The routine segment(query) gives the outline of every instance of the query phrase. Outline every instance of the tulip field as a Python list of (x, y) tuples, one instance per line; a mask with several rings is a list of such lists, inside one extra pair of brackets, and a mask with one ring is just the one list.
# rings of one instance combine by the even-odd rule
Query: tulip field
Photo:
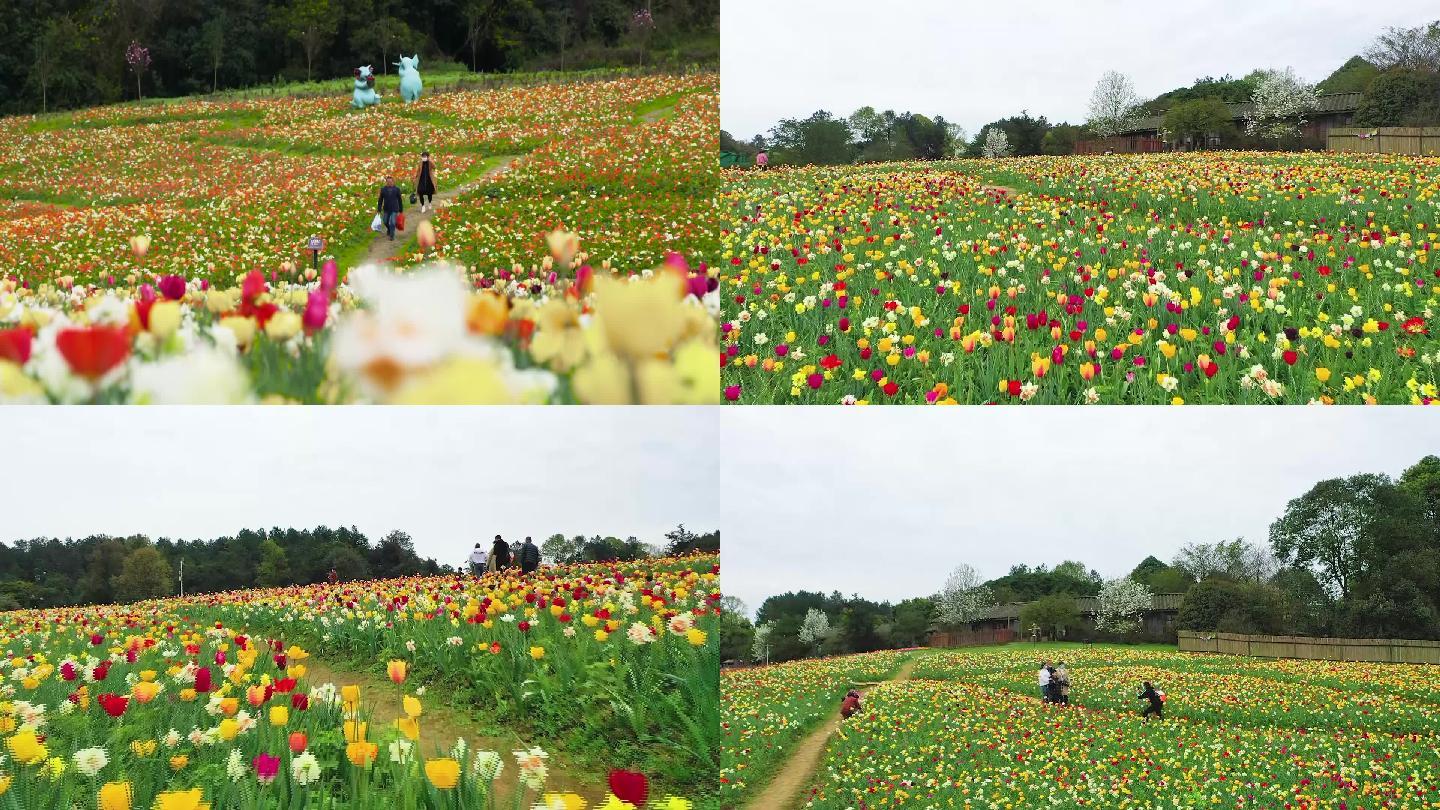
[[(72, 807), (104, 810), (230, 808), (666, 808), (713, 807), (717, 760), (718, 562), (712, 555), (544, 569), (533, 575), (501, 573), (314, 585), (194, 596), (118, 606), (15, 611), (1, 614), (0, 808)], [(431, 732), (432, 717), (475, 713), (526, 740), (514, 750), (498, 750)], [(309, 672), (320, 663), (383, 672), (402, 692), (382, 697), (350, 680), (318, 682)], [(586, 773), (552, 774), (552, 755), (587, 763)], [(373, 721), (379, 700), (394, 701), (391, 724)]]
[(882, 680), (897, 668), (903, 654), (887, 651), (839, 658), (800, 661), (779, 665), (721, 671), (721, 750), (720, 795), (726, 807), (737, 807), (756, 792), (767, 778), (782, 766), (791, 747), (807, 732), (834, 713), (840, 700), (854, 683)]
[(1437, 399), (1435, 313), (1440, 297), (1440, 268), (1433, 255), (1440, 236), (1440, 159), (1376, 154), (1216, 153), (1049, 157), (728, 172), (721, 189), (723, 396), (736, 403), (892, 404), (1019, 403), (1074, 404), (1431, 404)]
[[(912, 680), (884, 682), (866, 692), (863, 709), (830, 738), (825, 757), (799, 805), (816, 808), (1124, 807), (1367, 808), (1440, 807), (1440, 692), (1434, 688), (1434, 672), (1425, 666), (1311, 661), (1269, 661), (1176, 652), (1173, 648), (1094, 645), (1013, 645), (918, 654)], [(1069, 707), (1043, 703), (1037, 694), (1036, 671), (1040, 657), (1066, 662), (1073, 684)], [(822, 683), (844, 680), (854, 664), (845, 658), (818, 662), (772, 666), (772, 680), (788, 682), (788, 668)], [(1166, 693), (1164, 720), (1143, 721), (1137, 694), (1146, 679)]]
[[(711, 204), (718, 180), (712, 141), (718, 118), (718, 78), (701, 73), (444, 93), (352, 111), (346, 94), (320, 98), (193, 99), (0, 119), (0, 208), (10, 237), (0, 242), (0, 402), (55, 403), (702, 403), (717, 400), (715, 236)], [(396, 249), (376, 254), (370, 224), (384, 176), (390, 173), (408, 195), (422, 149), (432, 152), (440, 195), (433, 218), (398, 233)], [(312, 236), (325, 240), (318, 253), (306, 249)]]

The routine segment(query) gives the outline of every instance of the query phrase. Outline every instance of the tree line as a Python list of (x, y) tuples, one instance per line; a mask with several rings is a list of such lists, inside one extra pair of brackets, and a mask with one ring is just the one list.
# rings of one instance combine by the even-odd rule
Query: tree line
[[(410, 535), (397, 529), (374, 541), (354, 527), (319, 527), (311, 529), (244, 529), (233, 535), (211, 539), (179, 540), (164, 537), (93, 535), (81, 539), (35, 538), (0, 545), (0, 610), (128, 602), (177, 594), (182, 583), (186, 594), (316, 583), (327, 580), (332, 569), (342, 582), (461, 571), (471, 543), (456, 544), (454, 567), (417, 554)], [(542, 556), (550, 563), (600, 562), (642, 559), (653, 555), (719, 551), (719, 531), (696, 534), (681, 525), (664, 535), (665, 542), (652, 547), (633, 538), (553, 536), (542, 545)]]
[[(1074, 637), (1075, 632), (1116, 640), (1146, 640), (1137, 623), (1155, 594), (1181, 594), (1178, 612), (1164, 637), (1173, 642), (1174, 630), (1376, 638), (1440, 639), (1440, 456), (1426, 456), (1396, 478), (1371, 472), (1321, 481), (1291, 501), (1269, 527), (1267, 543), (1240, 539), (1187, 542), (1168, 562), (1151, 554), (1124, 576), (1108, 582), (1080, 561), (1065, 561), (1053, 567), (1016, 565), (1003, 576), (983, 581), (970, 565), (958, 565), (938, 592), (894, 603), (803, 591), (770, 596), (760, 607), (752, 624), (743, 605), (730, 598), (722, 627), (722, 654), (728, 661), (779, 660), (923, 645), (934, 630), (969, 626), (1000, 604), (1024, 603), (1018, 617), (1023, 632), (1054, 638)], [(1074, 600), (1094, 596), (1099, 605), (1096, 627), (1087, 627)]]
[[(1079, 141), (1109, 137), (1133, 129), (1142, 119), (1158, 117), (1167, 143), (1197, 148), (1218, 144), (1228, 148), (1300, 149), (1325, 147), (1302, 136), (1302, 125), (1322, 94), (1362, 93), (1353, 124), (1364, 127), (1440, 125), (1440, 21), (1415, 27), (1386, 29), (1362, 55), (1356, 55), (1316, 85), (1305, 82), (1288, 69), (1258, 69), (1242, 77), (1205, 77), (1147, 100), (1139, 98), (1129, 77), (1112, 71), (1101, 77), (1093, 91), (1086, 121), (1076, 124), (1032, 116), (1028, 110), (986, 124), (973, 137), (942, 117), (864, 107), (844, 118), (822, 110), (802, 119), (783, 119), (766, 133), (744, 142), (722, 130), (720, 149), (740, 157), (740, 165), (753, 165), (756, 154), (765, 150), (772, 165), (837, 165), (880, 161), (1073, 154)], [(1249, 113), (1238, 122), (1229, 104), (1249, 104)]]
[(384, 73), (400, 52), (421, 54), (422, 71), (444, 67), (487, 72), (591, 68), (618, 65), (712, 61), (718, 57), (719, 0), (13, 0), (8, 14), (0, 15), (0, 74), (11, 79), (0, 102), (0, 113), (28, 113), (109, 103), (144, 96), (176, 96), (279, 82), (349, 76), (356, 65), (371, 64)]

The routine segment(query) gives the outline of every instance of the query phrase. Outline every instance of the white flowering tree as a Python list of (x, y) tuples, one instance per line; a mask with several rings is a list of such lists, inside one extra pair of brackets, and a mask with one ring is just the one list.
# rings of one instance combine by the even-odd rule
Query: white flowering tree
[(1316, 107), (1318, 100), (1314, 86), (1301, 80), (1291, 67), (1283, 70), (1272, 70), (1262, 71), (1256, 81), (1251, 110), (1245, 117), (1245, 130), (1248, 135), (1275, 140), (1298, 135), (1306, 121), (1305, 116)]
[(769, 638), (774, 628), (774, 622), (766, 622), (755, 627), (752, 644), (752, 658), (756, 661), (765, 661), (768, 657)]
[(993, 592), (983, 584), (978, 572), (969, 564), (961, 564), (954, 569), (947, 578), (944, 588), (938, 597), (937, 616), (943, 622), (949, 624), (965, 624), (981, 618), (995, 603)]
[(1009, 156), (1011, 152), (1008, 136), (1004, 130), (997, 127), (992, 127), (986, 130), (986, 135), (982, 147), (982, 155), (987, 158), (996, 158)]
[(1129, 77), (1116, 71), (1107, 71), (1097, 83), (1091, 97), (1087, 126), (1102, 138), (1110, 137), (1130, 129), (1138, 117), (1139, 98)]
[(1102, 587), (1098, 596), (1098, 606), (1096, 618), (1096, 628), (1104, 632), (1125, 632), (1139, 627), (1141, 614), (1152, 605), (1153, 597), (1148, 587), (1137, 581), (1127, 577), (1108, 581)]
[(806, 614), (799, 630), (799, 638), (803, 643), (814, 645), (818, 654), (820, 645), (829, 633), (830, 629), (828, 617), (823, 611), (812, 607)]

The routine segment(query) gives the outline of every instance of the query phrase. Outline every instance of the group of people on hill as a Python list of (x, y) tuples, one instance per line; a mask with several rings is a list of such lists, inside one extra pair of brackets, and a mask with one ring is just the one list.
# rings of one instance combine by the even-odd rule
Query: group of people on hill
[(1062, 705), (1068, 705), (1071, 691), (1070, 675), (1063, 660), (1054, 665), (1042, 659), (1038, 673), (1038, 682), (1042, 701)]
[[(1038, 684), (1042, 702), (1066, 706), (1070, 705), (1071, 683), (1070, 674), (1064, 662), (1060, 660), (1053, 665), (1047, 660), (1041, 659), (1038, 673)], [(1149, 701), (1141, 717), (1148, 722), (1151, 717), (1163, 720), (1165, 693), (1148, 681), (1144, 681), (1137, 699)], [(840, 710), (842, 718), (847, 719), (861, 709), (861, 693), (851, 688), (843, 698)]]
[(506, 570), (517, 565), (523, 573), (528, 574), (538, 570), (541, 562), (541, 553), (530, 536), (526, 536), (524, 543), (513, 549), (501, 535), (497, 534), (489, 550), (484, 549), (481, 543), (476, 543), (468, 558), (468, 564), (471, 574), (478, 576), (486, 572), (496, 572)]
[[(1042, 702), (1062, 705), (1070, 705), (1071, 681), (1069, 672), (1064, 662), (1060, 661), (1052, 665), (1046, 660), (1041, 659), (1037, 679)], [(1163, 720), (1165, 693), (1157, 688), (1150, 681), (1144, 681), (1137, 699), (1147, 701), (1147, 705), (1141, 716), (1147, 721), (1152, 717)]]

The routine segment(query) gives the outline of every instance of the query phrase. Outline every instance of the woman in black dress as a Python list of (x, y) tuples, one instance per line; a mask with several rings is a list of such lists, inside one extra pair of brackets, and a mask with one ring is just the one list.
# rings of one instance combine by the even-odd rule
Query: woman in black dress
[(421, 152), (421, 164), (415, 183), (416, 190), (422, 213), (433, 206), (433, 197), (436, 191), (432, 173), (432, 167), (429, 152)]

